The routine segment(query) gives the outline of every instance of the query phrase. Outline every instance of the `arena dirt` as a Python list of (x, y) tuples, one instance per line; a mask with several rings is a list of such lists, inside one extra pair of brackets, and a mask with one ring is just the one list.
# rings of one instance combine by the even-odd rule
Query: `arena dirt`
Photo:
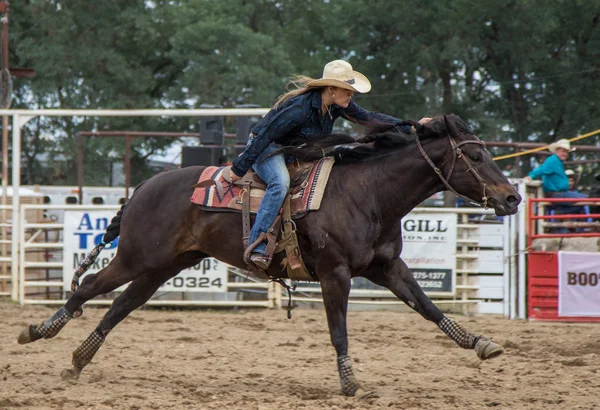
[(341, 396), (333, 348), (330, 343), (324, 311), (318, 310), (295, 310), (292, 321), (285, 318), (285, 312), (273, 310), (211, 312), (192, 310), (138, 310), (116, 328), (76, 384), (60, 380), (60, 371), (70, 366), (71, 354), (96, 326), (107, 309), (88, 307), (82, 318), (71, 321), (56, 338), (21, 346), (16, 343), (17, 335), (24, 326), (47, 319), (56, 309), (36, 306), (23, 307), (7, 302), (0, 302), (0, 409), (238, 409), (249, 410), (431, 409), (600, 409), (600, 324), (564, 324), (510, 321), (497, 317), (454, 317), (471, 332), (487, 334), (505, 346), (507, 354), (488, 362), (480, 362), (474, 352), (460, 349), (433, 325), (414, 313), (382, 312), (349, 312), (350, 353), (354, 360), (355, 373), (365, 387), (375, 391), (380, 397), (363, 402)]

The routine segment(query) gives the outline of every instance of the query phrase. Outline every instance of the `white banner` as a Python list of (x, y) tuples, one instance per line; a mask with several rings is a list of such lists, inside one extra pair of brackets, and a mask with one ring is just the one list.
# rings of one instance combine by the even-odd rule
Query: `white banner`
[(453, 295), (455, 290), (456, 243), (457, 229), (457, 214), (435, 213), (419, 213), (417, 209), (403, 218), (402, 223), (403, 249), (401, 255), (419, 284), (428, 294), (437, 293), (447, 295)]
[[(79, 264), (94, 247), (101, 242), (106, 229), (111, 220), (115, 215), (114, 211), (65, 211), (64, 218), (63, 286), (64, 290), (70, 290), (72, 277)], [(159, 291), (227, 292), (228, 270), (227, 265), (213, 258), (207, 258), (194, 267), (183, 271), (160, 287)], [(97, 272), (106, 267), (116, 254), (119, 238), (117, 238), (111, 244), (107, 245), (90, 268), (83, 276)], [(119, 292), (125, 289), (127, 285), (118, 288)]]
[(600, 317), (600, 253), (568, 252), (558, 252), (559, 289), (558, 306), (559, 304), (558, 316), (596, 316)]

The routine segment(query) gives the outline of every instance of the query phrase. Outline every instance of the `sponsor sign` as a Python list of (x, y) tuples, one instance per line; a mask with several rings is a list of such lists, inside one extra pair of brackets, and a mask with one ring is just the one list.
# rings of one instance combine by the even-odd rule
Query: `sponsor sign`
[(559, 292), (558, 303), (559, 307), (558, 312), (558, 316), (591, 316), (600, 317), (600, 253), (570, 252), (558, 252), (559, 276)]
[[(456, 246), (457, 224), (457, 218), (455, 214), (446, 214), (420, 213), (416, 211), (407, 215), (402, 221), (403, 250), (401, 254), (402, 258), (411, 270), (418, 283), (428, 295), (438, 295), (443, 296), (454, 295), (455, 289)], [(385, 288), (376, 285), (364, 278), (352, 278), (352, 289), (375, 290), (385, 290)]]
[[(113, 211), (65, 211), (64, 220), (63, 285), (64, 290), (70, 290), (72, 277), (79, 264), (96, 245), (100, 243), (107, 227), (114, 215)], [(207, 258), (194, 267), (185, 270), (161, 286), (158, 291), (226, 292), (228, 273), (227, 265), (213, 258)], [(118, 237), (112, 243), (107, 245), (89, 269), (82, 278), (89, 274), (96, 273), (108, 265), (118, 251)], [(126, 285), (116, 290), (121, 291), (125, 289)]]
[(413, 273), (414, 277), (425, 292), (446, 295), (453, 295), (455, 290), (456, 243), (457, 229), (457, 218), (455, 214), (433, 213), (425, 213), (414, 212), (408, 214), (402, 221), (403, 248), (401, 256)]

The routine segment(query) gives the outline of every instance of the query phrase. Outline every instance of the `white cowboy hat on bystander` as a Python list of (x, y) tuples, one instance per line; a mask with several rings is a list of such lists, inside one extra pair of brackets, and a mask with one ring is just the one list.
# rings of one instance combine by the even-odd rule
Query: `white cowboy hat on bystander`
[(566, 139), (560, 139), (550, 144), (548, 150), (553, 153), (559, 148), (562, 148), (570, 152), (575, 151), (575, 148), (571, 148), (570, 141)]

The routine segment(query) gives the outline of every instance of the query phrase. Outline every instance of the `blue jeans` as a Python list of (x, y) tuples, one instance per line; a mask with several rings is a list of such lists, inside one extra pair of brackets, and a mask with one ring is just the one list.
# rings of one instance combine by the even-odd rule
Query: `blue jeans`
[[(256, 218), (249, 235), (249, 245), (253, 243), (257, 240), (261, 233), (266, 232), (270, 228), (281, 208), (286, 195), (289, 189), (290, 183), (289, 173), (287, 169), (285, 159), (283, 154), (272, 156), (265, 160), (264, 158), (280, 147), (280, 145), (271, 143), (267, 148), (259, 157), (253, 166), (254, 170), (267, 185), (266, 192), (261, 202)], [(265, 254), (267, 242), (263, 241), (252, 251)]]
[[(589, 213), (589, 208), (586, 206), (576, 206), (571, 203), (555, 203), (553, 207), (555, 215), (576, 214), (584, 214), (584, 215)], [(578, 192), (574, 191), (566, 191), (562, 192), (557, 192), (553, 193), (552, 198), (575, 198), (579, 199), (583, 198), (587, 198), (587, 196)], [(556, 228), (551, 231), (553, 233), (569, 233), (571, 230), (568, 228)], [(587, 221), (587, 218), (574, 218), (570, 221)], [(563, 220), (555, 220), (561, 222), (567, 222), (568, 220), (561, 219)], [(580, 229), (576, 229), (575, 232), (579, 232), (583, 230)]]
[[(570, 203), (556, 203), (554, 206), (556, 214), (576, 214), (583, 213), (583, 206), (575, 206)], [(557, 192), (553, 193), (552, 198), (587, 198), (587, 196), (578, 192), (574, 191), (566, 191), (562, 192)]]

